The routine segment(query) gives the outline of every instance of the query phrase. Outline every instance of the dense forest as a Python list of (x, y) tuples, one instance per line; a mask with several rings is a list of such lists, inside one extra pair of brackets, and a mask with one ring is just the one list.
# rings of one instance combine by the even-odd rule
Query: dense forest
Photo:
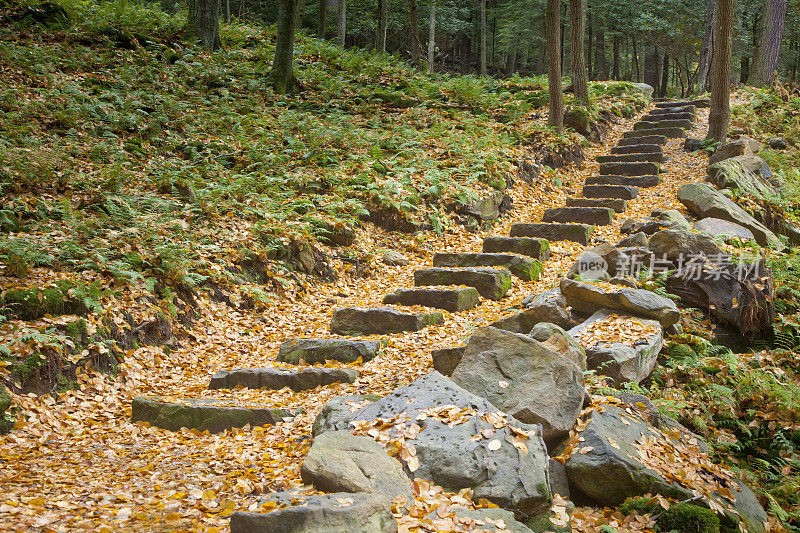
[(436, 531), (756, 533), (800, 530), (800, 3), (786, 0), (376, 0), (0, 0), (0, 530), (16, 531), (432, 532)]

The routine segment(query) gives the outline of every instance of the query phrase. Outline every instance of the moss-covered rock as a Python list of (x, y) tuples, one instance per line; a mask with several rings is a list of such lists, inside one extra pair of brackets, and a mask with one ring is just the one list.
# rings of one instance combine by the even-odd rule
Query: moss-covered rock
[(657, 520), (657, 526), (660, 531), (665, 532), (676, 531), (680, 533), (720, 533), (720, 520), (717, 514), (713, 511), (709, 509), (685, 503), (681, 503), (674, 506), (660, 514)]
[(37, 372), (44, 364), (46, 360), (45, 356), (40, 353), (35, 353), (22, 360), (15, 362), (10, 368), (11, 376), (17, 380), (24, 387), (26, 383), (32, 379)]
[(573, 129), (582, 135), (589, 136), (593, 131), (590, 113), (586, 109), (579, 107), (574, 107), (566, 112), (564, 116), (564, 125)]
[(11, 400), (3, 384), (0, 384), (0, 434), (6, 433), (11, 430), (12, 424), (6, 413), (11, 408)]
[(625, 515), (629, 515), (634, 513), (642, 515), (652, 513), (659, 506), (657, 498), (643, 497), (632, 497), (623, 502), (619, 507), (619, 511)]
[(0, 299), (3, 307), (7, 308), (12, 316), (24, 320), (34, 320), (47, 315), (56, 316), (66, 314), (86, 314), (87, 308), (83, 298), (88, 295), (85, 288), (73, 282), (67, 281), (60, 281), (45, 287), (18, 287), (7, 290)]

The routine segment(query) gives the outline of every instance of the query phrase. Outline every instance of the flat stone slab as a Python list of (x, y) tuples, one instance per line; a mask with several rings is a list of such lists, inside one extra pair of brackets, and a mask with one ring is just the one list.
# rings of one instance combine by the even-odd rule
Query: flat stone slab
[(143, 421), (153, 426), (172, 431), (178, 431), (182, 428), (186, 428), (217, 433), (233, 428), (276, 424), (285, 418), (297, 416), (299, 410), (268, 407), (262, 404), (253, 404), (246, 406), (230, 406), (220, 400), (208, 399), (184, 399), (177, 401), (171, 401), (158, 397), (135, 397), (132, 404), (132, 422)]
[(623, 213), (627, 208), (627, 201), (622, 199), (608, 198), (567, 198), (566, 203), (567, 207), (599, 207), (612, 209), (617, 213)]
[(294, 364), (298, 364), (302, 361), (309, 365), (323, 363), (327, 360), (333, 360), (344, 363), (352, 363), (360, 359), (364, 362), (372, 360), (381, 349), (381, 343), (376, 341), (337, 339), (289, 339), (281, 343), (276, 361)]
[(642, 289), (635, 289), (622, 286), (614, 286), (586, 283), (570, 279), (563, 279), (560, 284), (561, 293), (575, 312), (591, 314), (603, 309), (618, 310), (640, 317), (656, 320), (664, 327), (677, 323), (680, 318), (680, 313), (673, 301), (656, 293)]
[(511, 274), (509, 270), (502, 268), (476, 267), (472, 268), (433, 268), (414, 271), (415, 286), (431, 286), (464, 285), (475, 288), (481, 296), (488, 299), (497, 300), (503, 298), (511, 287)]
[(332, 533), (396, 533), (398, 524), (390, 512), (390, 508), (385, 496), (372, 493), (350, 493), (344, 492), (319, 495), (300, 494), (296, 492), (282, 492), (269, 495), (261, 500), (259, 504), (275, 509), (269, 512), (259, 513), (238, 511), (232, 514), (230, 520), (230, 533), (305, 533), (309, 532)]
[(654, 152), (652, 153), (637, 153), (619, 154), (600, 156), (596, 158), (597, 162), (602, 163), (631, 163), (642, 162), (663, 163), (664, 159), (663, 153), (659, 152)]
[(697, 107), (693, 105), (687, 105), (680, 107), (664, 107), (660, 108), (658, 107), (654, 109), (649, 112), (650, 115), (670, 114), (677, 113), (690, 113), (696, 115)]
[(610, 225), (613, 221), (615, 217), (615, 213), (611, 208), (595, 207), (565, 207), (561, 208), (547, 209), (544, 213), (543, 218), (543, 222), (573, 223), (578, 223), (596, 225)]
[(661, 119), (651, 121), (641, 121), (635, 124), (634, 125), (634, 130), (648, 130), (664, 128), (673, 128), (691, 129), (693, 126), (693, 122), (688, 119)]
[(612, 147), (610, 153), (613, 154), (630, 154), (653, 153), (663, 154), (663, 147), (658, 144), (632, 144), (632, 145)]
[(610, 185), (587, 185), (583, 187), (582, 192), (583, 196), (587, 198), (609, 198), (629, 200), (636, 198), (639, 192), (639, 188), (634, 186)]
[(695, 99), (693, 100), (676, 101), (666, 102), (658, 102), (655, 104), (656, 108), (678, 108), (690, 106), (693, 106), (697, 108), (706, 108), (710, 106), (710, 99)]
[(656, 122), (662, 120), (687, 120), (692, 121), (696, 120), (696, 114), (689, 112), (674, 112), (670, 113), (665, 113), (651, 114), (645, 115), (642, 119), (643, 121), (652, 122)]
[(422, 306), (441, 309), (451, 312), (460, 312), (474, 308), (480, 303), (480, 297), (478, 291), (470, 286), (466, 288), (428, 289), (429, 288), (399, 289), (394, 292), (385, 296), (382, 302), (388, 304), (397, 304), (407, 306)]
[(583, 224), (541, 223), (516, 223), (511, 226), (510, 233), (511, 237), (523, 237), (542, 238), (551, 242), (566, 241), (570, 241), (585, 245), (589, 243), (590, 237), (594, 229), (592, 226)]
[(351, 336), (379, 334), (390, 334), (419, 331), (430, 325), (437, 325), (445, 323), (443, 316), (440, 312), (424, 313), (408, 313), (399, 311), (395, 309), (386, 307), (370, 308), (360, 308), (351, 307), (336, 309), (333, 314), (330, 329), (332, 333)]
[(660, 127), (650, 129), (629, 131), (623, 134), (623, 139), (642, 138), (649, 137), (654, 135), (661, 136), (668, 138), (686, 138), (686, 129), (679, 127)]
[(650, 132), (646, 134), (642, 132), (627, 132), (636, 134), (632, 136), (621, 138), (618, 142), (618, 147), (648, 144), (651, 145), (665, 145), (668, 139), (663, 135), (657, 134)]
[(738, 224), (721, 219), (712, 217), (708, 217), (696, 222), (693, 226), (694, 230), (709, 234), (715, 237), (720, 236), (726, 236), (737, 237), (744, 240), (751, 240), (755, 241), (755, 236), (750, 230)]
[(661, 183), (660, 177), (656, 175), (630, 176), (607, 175), (589, 177), (585, 180), (586, 185), (614, 185), (647, 188), (656, 186)]
[(550, 256), (550, 250), (549, 241), (541, 238), (515, 237), (485, 237), (482, 249), (484, 253), (504, 253), (517, 254), (531, 257), (540, 261), (546, 261)]
[(525, 281), (535, 281), (541, 276), (543, 269), (541, 262), (531, 257), (508, 253), (436, 253), (433, 258), (433, 267), (505, 267), (515, 276)]
[(277, 390), (287, 387), (295, 391), (301, 391), (338, 383), (353, 383), (361, 374), (357, 371), (352, 369), (324, 368), (307, 368), (287, 370), (272, 368), (260, 368), (223, 370), (218, 372), (210, 379), (209, 389), (233, 389), (239, 387), (254, 389), (270, 389)]
[(649, 162), (617, 162), (615, 163), (601, 163), (599, 172), (603, 175), (635, 176), (650, 175), (658, 175), (661, 169), (657, 163)]

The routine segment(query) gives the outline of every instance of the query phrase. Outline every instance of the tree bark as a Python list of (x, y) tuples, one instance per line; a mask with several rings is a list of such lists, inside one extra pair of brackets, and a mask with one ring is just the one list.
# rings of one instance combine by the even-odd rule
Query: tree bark
[(199, 42), (201, 46), (211, 51), (217, 50), (221, 45), (219, 34), (219, 22), (221, 7), (221, 0), (190, 0), (189, 5), (189, 13), (187, 25), (187, 34), (192, 38)]
[(585, 27), (585, 0), (569, 0), (570, 35), (571, 55), (571, 75), (575, 98), (584, 106), (589, 106), (589, 97), (587, 83), (587, 75), (586, 66), (584, 60), (584, 48), (583, 50)]
[(419, 34), (419, 27), (418, 14), (416, 0), (409, 0), (410, 8), (411, 41), (412, 57), (412, 64), (418, 67), (421, 57), (421, 44)]
[(766, 0), (764, 15), (762, 19), (761, 32), (751, 70), (753, 77), (752, 84), (758, 86), (770, 85), (775, 81), (780, 53), (787, 7), (787, 0)]
[(608, 80), (608, 71), (605, 52), (605, 35), (601, 20), (599, 16), (595, 16), (595, 22), (597, 25), (595, 32), (595, 77), (597, 80), (604, 81)]
[(226, 24), (230, 22), (231, 16), (231, 11), (230, 0), (225, 0), (224, 21)]
[(318, 8), (319, 14), (318, 13), (317, 36), (321, 39), (325, 39), (326, 22), (327, 0), (319, 0), (318, 4)]
[(670, 63), (669, 56), (666, 52), (664, 55), (663, 62), (661, 82), (659, 93), (659, 96), (663, 98), (666, 97), (668, 86), (670, 74)]
[(509, 76), (513, 75), (516, 71), (517, 57), (517, 49), (516, 44), (513, 44), (511, 49), (508, 53), (506, 60), (506, 74)]
[(560, 18), (561, 12), (560, 0), (547, 0), (546, 13), (546, 33), (548, 65), (549, 97), (550, 104), (549, 108), (548, 125), (553, 128), (560, 134), (563, 130), (563, 123), (564, 107), (561, 74), (560, 27)]
[(592, 76), (594, 72), (593, 65), (594, 29), (595, 20), (592, 12), (587, 5), (586, 13), (587, 12), (586, 19), (589, 21), (587, 35), (586, 58), (587, 72), (587, 76)]
[(278, 7), (278, 20), (275, 57), (273, 63), (273, 82), (275, 91), (280, 94), (290, 92), (295, 84), (293, 73), (293, 52), (297, 4), (298, 0), (280, 0)]
[(337, 43), (340, 47), (344, 48), (346, 44), (346, 10), (347, 12), (346, 0), (338, 0), (338, 11), (337, 34)]
[(486, 0), (481, 0), (480, 7), (480, 47), (479, 70), (479, 75), (484, 76), (487, 74), (487, 33)]
[(302, 28), (303, 23), (303, 19), (305, 11), (306, 0), (298, 0), (297, 6), (295, 12), (295, 30)]
[(637, 48), (637, 42), (634, 36), (632, 39), (632, 51), (635, 70), (636, 81), (638, 84), (641, 80), (640, 71), (640, 65), (638, 53)]
[(701, 50), (698, 70), (697, 85), (698, 91), (705, 92), (708, 88), (709, 73), (711, 68), (712, 50), (715, 33), (716, 5), (718, 0), (707, 0), (707, 16), (705, 32)]
[(388, 25), (388, 0), (378, 0), (377, 25), (375, 40), (375, 49), (380, 52), (386, 52), (386, 44)]
[(432, 0), (429, 12), (429, 22), (428, 45), (428, 68), (429, 72), (434, 72), (435, 68), (434, 61), (435, 63), (435, 34), (436, 12), (436, 4), (435, 0)]
[(620, 53), (619, 36), (616, 34), (613, 38), (613, 52), (612, 75), (612, 80), (620, 80)]
[(723, 144), (726, 140), (730, 119), (730, 83), (731, 61), (731, 40), (732, 36), (735, 0), (718, 0), (716, 28), (716, 36), (713, 49), (710, 109), (708, 138)]

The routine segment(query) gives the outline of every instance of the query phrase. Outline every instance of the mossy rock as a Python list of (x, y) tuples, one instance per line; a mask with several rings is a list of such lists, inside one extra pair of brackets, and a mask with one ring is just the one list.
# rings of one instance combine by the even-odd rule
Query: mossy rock
[(3, 384), (0, 384), (0, 435), (10, 431), (13, 425), (12, 421), (5, 413), (11, 408), (11, 400)]
[(39, 368), (45, 364), (46, 360), (45, 356), (40, 353), (35, 353), (22, 360), (15, 363), (10, 367), (11, 376), (17, 380), (24, 387), (26, 383), (32, 379), (37, 372)]
[(75, 283), (67, 281), (59, 281), (53, 285), (45, 287), (19, 288), (8, 289), (2, 297), (2, 306), (10, 310), (10, 315), (23, 320), (34, 320), (47, 315), (55, 316), (67, 314), (84, 314), (88, 311), (83, 299), (79, 295), (85, 294), (85, 289)]
[(566, 112), (564, 116), (564, 124), (582, 135), (587, 136), (592, 133), (592, 123), (590, 114), (586, 109), (579, 107), (575, 107)]
[(633, 497), (628, 499), (619, 506), (619, 511), (625, 515), (629, 515), (634, 513), (642, 515), (654, 512), (659, 506), (657, 498), (641, 497)]
[(680, 503), (661, 513), (656, 522), (658, 530), (664, 532), (676, 531), (679, 533), (720, 533), (720, 520), (717, 514), (712, 510), (702, 507), (686, 503)]

